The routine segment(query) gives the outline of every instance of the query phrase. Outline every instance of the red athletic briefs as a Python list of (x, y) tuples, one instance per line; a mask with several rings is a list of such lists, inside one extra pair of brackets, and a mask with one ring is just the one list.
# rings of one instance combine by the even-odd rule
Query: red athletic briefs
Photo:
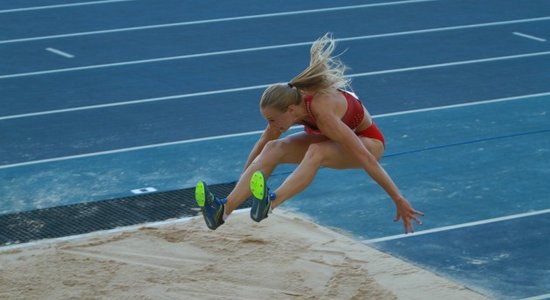
[(369, 127), (361, 131), (357, 132), (356, 131), (356, 135), (375, 139), (381, 141), (384, 146), (385, 146), (385, 140), (383, 134), (373, 121), (373, 123)]

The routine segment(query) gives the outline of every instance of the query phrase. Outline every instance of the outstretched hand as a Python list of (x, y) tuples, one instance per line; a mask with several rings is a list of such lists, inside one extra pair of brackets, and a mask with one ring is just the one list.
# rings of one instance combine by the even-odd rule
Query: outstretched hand
[(423, 213), (414, 209), (405, 198), (401, 198), (400, 200), (395, 202), (397, 211), (394, 221), (395, 223), (401, 219), (403, 220), (404, 230), (405, 230), (405, 234), (414, 232), (414, 226), (412, 220), (413, 220), (419, 225), (423, 225), (419, 218), (424, 216)]

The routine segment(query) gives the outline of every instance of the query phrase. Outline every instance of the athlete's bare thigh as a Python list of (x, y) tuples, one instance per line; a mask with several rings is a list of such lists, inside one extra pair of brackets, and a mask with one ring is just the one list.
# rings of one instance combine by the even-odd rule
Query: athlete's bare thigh
[[(323, 166), (335, 169), (339, 169), (362, 168), (361, 164), (342, 146), (322, 135), (312, 135), (304, 132), (300, 132), (288, 136), (278, 141), (280, 148), (284, 153), (283, 157), (281, 158), (280, 163), (290, 163), (299, 164), (303, 159), (310, 145), (317, 144), (321, 146), (325, 156), (323, 160)], [(359, 138), (368, 151), (373, 154), (379, 161), (384, 151), (384, 145), (379, 141), (374, 139), (363, 137)]]
[(284, 163), (299, 164), (303, 159), (310, 145), (327, 141), (329, 139), (322, 135), (314, 135), (308, 134), (304, 132), (299, 132), (288, 136), (277, 141), (279, 150), (284, 153), (282, 157), (279, 162)]
[[(317, 145), (321, 146), (323, 157), (322, 166), (334, 169), (344, 169), (363, 168), (360, 162), (345, 148), (341, 145), (333, 141), (328, 140)], [(378, 160), (380, 160), (384, 151), (384, 145), (378, 140), (365, 137), (360, 137), (360, 140), (370, 153)]]

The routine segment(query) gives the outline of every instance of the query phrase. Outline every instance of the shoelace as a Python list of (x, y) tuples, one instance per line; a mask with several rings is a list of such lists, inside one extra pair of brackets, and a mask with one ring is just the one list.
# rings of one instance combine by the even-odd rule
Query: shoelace
[(218, 198), (215, 198), (217, 203), (221, 205), (225, 205), (227, 202), (227, 198), (220, 198), (222, 199)]

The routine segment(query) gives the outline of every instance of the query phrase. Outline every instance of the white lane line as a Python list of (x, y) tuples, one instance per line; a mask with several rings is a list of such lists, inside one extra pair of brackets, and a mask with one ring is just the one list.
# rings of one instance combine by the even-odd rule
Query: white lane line
[(339, 39), (342, 41), (350, 41), (358, 39), (366, 39), (397, 36), (428, 33), (447, 31), (456, 30), (477, 28), (486, 27), (507, 25), (532, 22), (545, 21), (550, 20), (550, 16), (545, 17), (541, 17), (522, 19), (517, 19), (511, 20), (482, 23), (462, 25), (433, 28), (432, 28), (399, 32), (371, 35), (362, 37), (352, 38), (347, 38)]
[(407, 4), (438, 1), (439, 0), (411, 0), (409, 1), (400, 1), (381, 3), (367, 4), (348, 6), (332, 7), (328, 8), (292, 11), (273, 13), (232, 17), (181, 22), (169, 23), (142, 26), (119, 28), (103, 30), (83, 32), (71, 33), (54, 35), (22, 38), (0, 41), (0, 44), (50, 39), (72, 37), (90, 35), (103, 34), (133, 31), (182, 26), (196, 25), (214, 23), (248, 20), (265, 18), (280, 17), (286, 16), (328, 12), (352, 10), (366, 8), (386, 6)]
[(104, 1), (95, 1), (75, 3), (65, 4), (52, 5), (42, 6), (31, 7), (21, 8), (10, 9), (0, 10), (0, 13), (9, 13), (27, 11), (28, 11), (51, 9), (71, 7), (90, 5), (103, 4), (105, 4), (121, 2), (136, 1), (134, 0), (106, 0)]
[[(49, 74), (55, 73), (95, 69), (149, 63), (161, 62), (173, 60), (196, 58), (223, 55), (251, 52), (295, 47), (308, 46), (314, 42), (310, 42), (305, 42), (266, 46), (209, 52), (175, 56), (129, 61), (113, 63), (84, 66), (79, 67), (49, 70), (30, 72), (24, 73), (8, 74), (0, 76), (0, 79)], [(399, 32), (352, 37), (335, 39), (337, 42), (362, 40), (366, 39), (390, 37), (414, 34), (419, 34), (443, 31), (464, 29), (476, 27), (493, 26), (516, 23), (520, 23), (546, 20), (550, 20), (550, 17), (544, 17), (540, 18), (526, 19), (507, 21), (476, 24), (427, 29)]]
[(532, 35), (528, 35), (523, 33), (517, 32), (513, 32), (514, 35), (522, 37), (529, 39), (530, 39), (541, 42), (546, 42), (546, 39), (537, 37)]
[(12, 78), (59, 73), (77, 71), (124, 66), (141, 64), (161, 62), (176, 60), (195, 58), (231, 54), (259, 51), (300, 46), (312, 45), (312, 42), (303, 42), (301, 43), (297, 43), (282, 45), (248, 48), (233, 50), (219, 51), (204, 53), (167, 57), (130, 61), (114, 63), (93, 65), (69, 68), (22, 73), (10, 74), (0, 76), (0, 79)]
[(49, 47), (44, 49), (52, 53), (68, 58), (74, 58), (74, 55), (70, 54), (54, 48)]
[[(193, 143), (230, 138), (261, 134), (263, 130), (255, 131), (208, 137), (184, 140), (155, 144), (132, 147), (84, 154), (60, 157), (10, 164), (0, 165), (0, 170), (25, 166), (69, 160), (113, 154), (156, 148)], [(376, 119), (398, 115), (412, 114), (416, 113), (440, 110), (469, 106), (489, 104), (499, 102), (511, 101), (525, 99), (534, 99), (543, 96), (549, 96), (550, 92), (533, 94), (512, 97), (500, 98), (453, 105), (442, 106), (423, 109), (411, 110), (372, 116)], [(294, 126), (290, 129), (295, 130), (301, 128), (301, 126)]]
[[(105, 34), (141, 30), (145, 30), (183, 26), (231, 21), (252, 19), (302, 14), (322, 12), (348, 9), (351, 7), (340, 7), (317, 10), (310, 10), (293, 12), (289, 12), (250, 16), (236, 17), (219, 19), (203, 20), (186, 22), (172, 23), (132, 27), (95, 31), (73, 33), (35, 37), (6, 40), (0, 40), (0, 44), (34, 41), (39, 40), (61, 38), (74, 37), (90, 35)], [(450, 30), (466, 29), (493, 26), (498, 26), (521, 23), (533, 22), (549, 20), (550, 17), (541, 17), (521, 19), (472, 24), (433, 28), (392, 33), (371, 35), (363, 38), (374, 38), (413, 34), (434, 32)], [(369, 4), (360, 6), (374, 6)], [(350, 8), (354, 9), (357, 7), (353, 6)]]
[(504, 221), (534, 216), (544, 214), (550, 213), (550, 209), (546, 209), (542, 210), (524, 213), (501, 217), (495, 218), (472, 222), (430, 229), (416, 232), (412, 234), (402, 234), (372, 239), (364, 240), (361, 242), (368, 243), (374, 243), (393, 240), (407, 238), (439, 232), (452, 230), (470, 227), (487, 224)]
[(525, 99), (526, 98), (535, 98), (539, 97), (550, 96), (550, 92), (543, 93), (538, 93), (526, 95), (507, 97), (480, 101), (441, 106), (429, 108), (419, 109), (397, 112), (380, 114), (373, 117), (380, 118), (411, 114), (432, 111), (442, 110), (472, 106), (488, 104)]
[(160, 97), (140, 99), (121, 102), (108, 103), (104, 104), (85, 106), (54, 110), (30, 113), (6, 116), (1, 116), (0, 121), (5, 120), (21, 118), (38, 116), (62, 113), (72, 112), (86, 110), (106, 108), (120, 106), (140, 104), (152, 102), (164, 101), (204, 96), (228, 93), (267, 88), (270, 84), (263, 84), (265, 85), (260, 85), (245, 87), (210, 91), (176, 95)]
[(359, 73), (348, 76), (352, 78), (359, 77), (377, 75), (381, 75), (385, 74), (412, 71), (445, 67), (488, 62), (498, 61), (539, 56), (548, 55), (550, 54), (550, 51), (546, 51), (542, 52), (528, 53), (514, 55), (494, 57), (488, 58), (460, 61), (445, 63), (428, 65), (412, 67), (402, 68), (387, 70), (375, 71), (373, 72)]
[(541, 300), (550, 299), (550, 293), (549, 293), (547, 294), (546, 294), (535, 296), (530, 297), (521, 299), (519, 300)]
[(263, 129), (258, 131), (254, 131), (235, 134), (231, 134), (211, 137), (200, 138), (155, 144), (140, 146), (105, 151), (75, 155), (46, 159), (25, 162), (13, 164), (5, 165), (0, 165), (0, 170), (5, 169), (24, 166), (61, 161), (91, 157), (98, 156), (121, 153), (154, 148), (185, 144), (199, 142), (214, 140), (237, 137), (260, 134), (263, 133)]
[[(106, 108), (119, 106), (132, 105), (154, 102), (182, 99), (193, 97), (207, 96), (226, 93), (239, 92), (266, 88), (271, 84), (263, 84), (252, 86), (218, 90), (175, 95), (118, 102), (61, 109), (13, 115), (0, 116), (0, 121), (14, 119), (54, 114), (64, 113), (87, 110)], [(549, 52), (543, 52), (510, 56), (463, 61), (454, 62), (439, 64), (419, 66), (414, 67), (385, 70), (353, 74), (347, 75), (347, 77), (353, 78), (371, 76), (393, 73), (404, 72), (427, 69), (452, 66), (487, 62), (542, 55), (546, 55), (550, 54), (550, 50)]]

